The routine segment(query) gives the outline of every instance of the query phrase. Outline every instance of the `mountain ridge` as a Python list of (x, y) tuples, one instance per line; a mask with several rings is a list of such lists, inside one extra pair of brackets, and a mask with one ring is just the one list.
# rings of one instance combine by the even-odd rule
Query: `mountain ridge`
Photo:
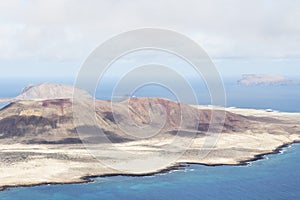
[[(0, 110), (0, 172), (0, 188), (15, 186), (35, 185), (47, 183), (78, 183), (87, 181), (86, 177), (122, 174), (131, 175), (141, 175), (157, 173), (185, 163), (189, 163), (209, 165), (243, 165), (250, 160), (255, 160), (263, 155), (276, 152), (284, 145), (300, 141), (300, 113), (269, 112), (262, 110), (230, 108), (216, 108), (197, 105), (191, 105), (160, 98), (131, 98), (118, 102), (103, 101), (89, 98), (88, 100), (79, 98), (74, 102), (73, 98), (39, 99), (41, 97), (51, 97), (38, 92), (33, 92), (34, 96), (25, 100), (16, 100)], [(222, 122), (224, 116), (224, 127)]]

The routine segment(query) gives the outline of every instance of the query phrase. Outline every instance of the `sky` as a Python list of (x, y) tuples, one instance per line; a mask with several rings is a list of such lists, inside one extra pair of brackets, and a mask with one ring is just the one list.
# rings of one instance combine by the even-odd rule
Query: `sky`
[(154, 1), (136, 0), (129, 1), (121, 0), (84, 0), (2, 0), (0, 4), (0, 79), (23, 78), (27, 79), (40, 78), (74, 79), (79, 71), (83, 62), (96, 47), (113, 36), (129, 30), (147, 27), (167, 29), (175, 31), (187, 36), (199, 44), (208, 54), (223, 77), (239, 76), (248, 73), (271, 73), (286, 76), (300, 77), (300, 1), (294, 0), (253, 0), (249, 1), (233, 0), (216, 0), (212, 1), (190, 0), (181, 0), (177, 1), (171, 0)]

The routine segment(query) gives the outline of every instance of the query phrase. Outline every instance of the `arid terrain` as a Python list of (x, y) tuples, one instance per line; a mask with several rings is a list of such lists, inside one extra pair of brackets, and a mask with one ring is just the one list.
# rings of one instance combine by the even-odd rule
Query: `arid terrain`
[[(269, 112), (262, 110), (230, 108), (222, 108), (202, 106), (194, 106), (159, 98), (132, 98), (117, 102), (95, 100), (93, 105), (84, 100), (74, 105), (70, 96), (62, 96), (65, 98), (51, 98), (64, 93), (56, 90), (63, 90), (67, 87), (58, 87), (53, 91), (44, 92), (48, 95), (45, 99), (39, 91), (51, 88), (51, 84), (28, 88), (25, 92), (35, 92), (23, 94), (26, 98), (16, 98), (8, 105), (0, 110), (0, 188), (24, 185), (35, 185), (49, 183), (75, 183), (88, 181), (88, 177), (118, 174), (145, 175), (159, 172), (188, 163), (196, 163), (208, 165), (232, 165), (245, 164), (249, 161), (261, 158), (262, 155), (276, 152), (285, 145), (300, 141), (300, 113)], [(69, 90), (66, 94), (72, 94)], [(74, 108), (77, 113), (74, 116)], [(91, 115), (89, 111), (93, 111)]]

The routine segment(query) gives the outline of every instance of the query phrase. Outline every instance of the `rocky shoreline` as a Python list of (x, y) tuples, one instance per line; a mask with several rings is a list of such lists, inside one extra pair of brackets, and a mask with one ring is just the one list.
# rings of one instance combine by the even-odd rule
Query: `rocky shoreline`
[[(246, 165), (252, 161), (263, 159), (265, 155), (277, 153), (288, 145), (300, 141), (300, 113), (269, 112), (265, 110), (230, 108), (191, 105), (160, 98), (132, 98), (117, 102), (94, 100), (95, 109), (91, 111), (90, 101), (82, 99), (75, 104), (78, 110), (77, 115), (82, 120), (74, 124), (74, 102), (64, 96), (71, 87), (44, 84), (36, 87), (31, 87), (19, 96), (28, 100), (21, 100), (11, 103), (0, 110), (0, 190), (12, 187), (52, 184), (82, 183), (89, 182), (96, 177), (123, 175), (124, 176), (148, 176), (180, 169), (190, 164), (199, 164), (209, 166), (232, 165)], [(64, 99), (50, 99), (47, 93), (62, 97)], [(214, 125), (222, 121), (221, 129)], [(152, 135), (154, 129), (159, 131)], [(181, 123), (184, 118), (186, 123)], [(214, 128), (210, 129), (212, 123)], [(122, 124), (122, 129), (118, 126)]]
[(167, 173), (171, 171), (183, 170), (184, 169), (190, 165), (200, 165), (212, 167), (227, 166), (243, 166), (247, 165), (252, 162), (265, 159), (265, 155), (269, 155), (281, 153), (281, 151), (290, 146), (297, 143), (300, 143), (300, 140), (298, 140), (293, 142), (284, 144), (278, 147), (270, 152), (262, 154), (255, 155), (254, 158), (242, 161), (241, 160), (239, 164), (213, 164), (197, 163), (193, 162), (183, 163), (179, 163), (177, 164), (161, 170), (142, 174), (134, 174), (118, 173), (104, 174), (88, 176), (80, 177), (81, 181), (65, 182), (47, 182), (35, 184), (24, 185), (20, 184), (21, 185), (7, 186), (1, 186), (0, 188), (0, 192), (3, 191), (7, 190), (11, 188), (26, 187), (33, 187), (45, 185), (52, 185), (73, 184), (80, 184), (89, 183), (93, 182), (93, 179), (98, 178), (104, 177), (123, 176), (136, 177), (153, 176), (158, 174), (162, 174)]

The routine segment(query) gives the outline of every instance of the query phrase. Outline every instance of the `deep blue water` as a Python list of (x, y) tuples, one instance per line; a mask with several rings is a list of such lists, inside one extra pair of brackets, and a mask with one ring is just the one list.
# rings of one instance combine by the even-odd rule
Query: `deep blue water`
[[(42, 200), (63, 200), (80, 199), (84, 200), (119, 199), (163, 199), (167, 200), (180, 199), (184, 200), (197, 199), (220, 199), (224, 200), (228, 199), (232, 200), (239, 199), (256, 199), (260, 200), (265, 199), (299, 199), (300, 195), (300, 144), (295, 144), (285, 150), (283, 154), (269, 155), (266, 159), (253, 162), (248, 166), (224, 166), (210, 167), (198, 165), (192, 165), (183, 170), (146, 177), (132, 177), (120, 176), (101, 178), (96, 178), (93, 183), (83, 184), (57, 185), (47, 185), (34, 187), (14, 188), (0, 192), (0, 200), (16, 200), (21, 199)], [(300, 86), (265, 86), (245, 87), (237, 85), (234, 81), (228, 81), (225, 85), (227, 100), (227, 106), (264, 109), (268, 108), (281, 111), (296, 112), (300, 112)], [(22, 88), (27, 82), (24, 81), (18, 82), (6, 82), (0, 84), (0, 96), (5, 97), (12, 97), (17, 95)], [(150, 88), (152, 87), (139, 90), (133, 95), (138, 96), (159, 96), (171, 98), (175, 98), (162, 88)], [(201, 104), (210, 104), (209, 96), (205, 87), (199, 85), (195, 86)], [(96, 96), (103, 99), (109, 99), (111, 94), (109, 87), (104, 87), (107, 89), (101, 89), (97, 90)]]
[(48, 185), (32, 187), (18, 188), (13, 188), (6, 191), (0, 192), (0, 200), (17, 200), (21, 199), (42, 200), (69, 200), (73, 199), (90, 200), (96, 200), (107, 199), (111, 200), (118, 199), (126, 199), (130, 200), (135, 199), (148, 200), (159, 199), (170, 200), (179, 199), (183, 200), (200, 199), (210, 200), (220, 199), (224, 200), (247, 199), (263, 200), (267, 199), (274, 200), (280, 199), (284, 200), (299, 199), (300, 193), (300, 176), (299, 172), (300, 162), (300, 144), (295, 144), (285, 150), (283, 154), (269, 155), (266, 159), (253, 162), (248, 166), (222, 166), (212, 167), (197, 165), (192, 165), (183, 170), (146, 177), (132, 177), (120, 176), (100, 178), (96, 178), (93, 183), (83, 184), (57, 185)]
[[(300, 85), (278, 86), (241, 86), (236, 83), (237, 78), (233, 78), (229, 79), (225, 79), (224, 84), (226, 99), (226, 106), (229, 107), (251, 108), (260, 109), (270, 109), (288, 112), (300, 112)], [(30, 84), (37, 84), (45, 82), (45, 80), (32, 79), (30, 80), (0, 80), (0, 97), (12, 97), (17, 96), (25, 85)], [(132, 94), (128, 94), (129, 95), (133, 95), (138, 97), (143, 96), (149, 97), (156, 96), (163, 97), (176, 100), (176, 97), (169, 91), (164, 88), (156, 86), (148, 86), (138, 90)], [(212, 104), (211, 102), (210, 95), (203, 81), (191, 81), (191, 83), (193, 88), (198, 99), (199, 104), (208, 105)], [(101, 99), (108, 100), (112, 98), (112, 93), (114, 86), (114, 82), (105, 82), (103, 85), (99, 84), (95, 94), (96, 99)], [(66, 84), (73, 84), (75, 80), (54, 80), (48, 79), (47, 82)], [(121, 94), (125, 97), (127, 94)], [(118, 100), (118, 98), (113, 98), (114, 100)], [(184, 94), (185, 91), (180, 91)], [(187, 99), (187, 103), (189, 103)]]

